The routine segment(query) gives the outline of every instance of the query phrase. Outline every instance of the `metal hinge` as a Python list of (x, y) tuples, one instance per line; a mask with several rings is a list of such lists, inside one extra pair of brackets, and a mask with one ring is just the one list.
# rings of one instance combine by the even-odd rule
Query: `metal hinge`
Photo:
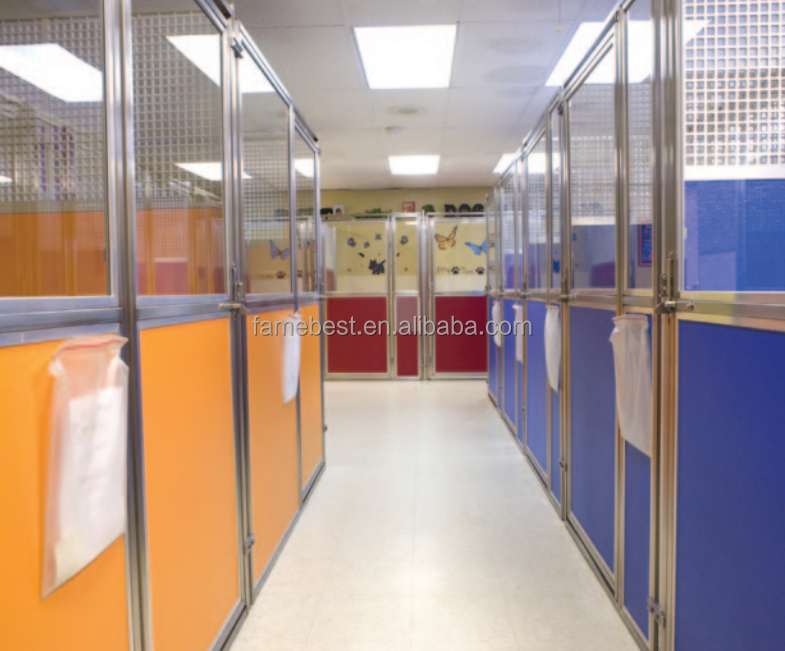
[(245, 539), (244, 544), (244, 552), (246, 555), (250, 554), (255, 543), (255, 535), (251, 534)]
[(566, 472), (567, 470), (567, 464), (566, 459), (562, 458), (561, 458), (558, 463), (561, 469)]
[(567, 304), (575, 300), (575, 294), (571, 294), (567, 293), (569, 294), (563, 294), (559, 296), (556, 300), (560, 303)]
[(236, 38), (232, 39), (231, 49), (234, 51), (236, 58), (244, 58), (244, 47), (241, 41)]
[(647, 601), (647, 606), (648, 610), (653, 616), (655, 620), (660, 627), (665, 628), (666, 624), (666, 616), (665, 612), (659, 603), (650, 597), (649, 597)]

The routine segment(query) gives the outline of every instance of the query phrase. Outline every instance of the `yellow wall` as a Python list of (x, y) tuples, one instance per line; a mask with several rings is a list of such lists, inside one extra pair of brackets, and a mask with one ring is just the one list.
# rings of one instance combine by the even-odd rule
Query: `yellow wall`
[(416, 201), (416, 210), (420, 211), (425, 204), (432, 204), (438, 212), (443, 212), (445, 203), (454, 204), (458, 209), (461, 203), (466, 203), (473, 207), (477, 203), (485, 204), (485, 197), (491, 188), (483, 187), (469, 188), (398, 189), (382, 190), (322, 190), (321, 195), (321, 208), (331, 208), (338, 203), (344, 205), (346, 214), (358, 214), (376, 208), (380, 208), (384, 211), (403, 212), (403, 201)]

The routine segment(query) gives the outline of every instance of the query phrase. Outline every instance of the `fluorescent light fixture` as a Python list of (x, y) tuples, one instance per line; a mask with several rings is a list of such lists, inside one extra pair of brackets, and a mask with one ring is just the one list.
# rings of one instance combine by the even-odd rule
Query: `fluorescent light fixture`
[(409, 156), (388, 156), (389, 167), (391, 175), (435, 175), (438, 171), (440, 160), (440, 155), (413, 155)]
[(3, 175), (0, 175), (0, 184), (9, 184), (13, 182), (13, 179)]
[(51, 43), (28, 45), (10, 45), (0, 46), (0, 67), (53, 96), (65, 102), (97, 102), (103, 99), (103, 75), (101, 71), (80, 59), (59, 45)]
[(517, 153), (504, 153), (501, 157), (497, 163), (493, 171), (493, 174), (501, 174), (507, 170), (515, 159), (519, 156)]
[[(176, 166), (195, 175), (210, 181), (219, 182), (223, 180), (223, 170), (222, 163), (218, 162), (197, 162), (193, 163), (175, 163)], [(243, 171), (242, 177), (244, 180), (253, 178)]]
[(310, 178), (314, 177), (314, 158), (304, 158), (302, 159), (295, 159), (295, 168), (297, 172), (303, 176)]
[(450, 84), (457, 29), (457, 25), (434, 25), (428, 26), (394, 27), (358, 27), (354, 30), (369, 89), (393, 89), (448, 88)]
[[(166, 36), (168, 41), (216, 85), (220, 85), (221, 75), (220, 40), (219, 35), (186, 35), (182, 36)], [(240, 89), (243, 94), (270, 93), (274, 90), (262, 72), (248, 56), (239, 60), (238, 67)]]
[[(546, 82), (546, 86), (562, 86), (580, 64), (602, 31), (604, 23), (596, 22), (585, 22), (580, 24), (573, 37)], [(632, 45), (629, 49), (630, 55), (628, 66), (628, 81), (632, 84), (640, 83), (650, 77), (653, 71), (653, 30), (651, 21), (629, 21), (628, 26), (628, 42)], [(615, 80), (615, 57), (606, 55), (602, 62), (593, 70), (586, 84), (612, 84)], [(689, 20), (683, 22), (683, 37), (686, 45), (708, 25), (707, 21)]]

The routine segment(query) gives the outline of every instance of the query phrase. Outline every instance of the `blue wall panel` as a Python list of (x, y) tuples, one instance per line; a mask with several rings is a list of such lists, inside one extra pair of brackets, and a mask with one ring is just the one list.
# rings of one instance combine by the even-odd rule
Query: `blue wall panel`
[[(504, 410), (507, 416), (514, 425), (517, 423), (516, 418), (516, 411), (517, 407), (515, 377), (516, 370), (515, 343), (515, 336), (513, 331), (508, 335), (504, 336), (503, 346), (504, 364), (504, 384), (503, 388), (504, 392), (504, 399), (503, 404)], [(503, 320), (512, 325), (516, 319), (514, 307), (517, 302), (509, 300), (503, 300)]]
[(615, 375), (613, 355), (609, 338), (613, 328), (614, 311), (573, 306), (570, 310), (571, 375), (571, 510), (610, 569), (614, 569), (615, 494)]
[[(522, 362), (516, 362), (516, 371), (518, 379), (517, 397), (518, 401), (518, 411), (519, 417), (517, 423), (517, 434), (518, 440), (522, 443), (524, 440), (524, 432), (526, 424), (526, 419), (523, 410), (525, 403), (525, 397), (524, 393), (525, 389), (524, 366)], [(526, 329), (524, 339), (524, 359), (525, 357), (529, 339), (528, 332)], [(526, 314), (527, 306), (524, 302), (524, 320), (528, 320)]]
[(635, 621), (647, 637), (649, 618), (647, 606), (647, 600), (649, 596), (650, 539), (650, 522), (651, 468), (650, 457), (625, 441), (625, 538), (624, 597), (625, 605)]
[[(488, 376), (489, 392), (499, 404), (499, 398), (498, 387), (499, 389), (498, 375), (499, 369), (497, 347), (492, 336), (488, 334)], [(492, 321), (492, 311), (493, 299), (489, 299), (488, 304), (488, 321)]]
[[(625, 441), (625, 525), (624, 529), (625, 543), (625, 555), (624, 598), (626, 607), (646, 637), (648, 637), (649, 616), (647, 606), (649, 594), (651, 488), (651, 458)], [(648, 316), (650, 348), (652, 344), (652, 317)]]
[(546, 473), (547, 469), (547, 379), (545, 357), (544, 334), (546, 307), (544, 303), (529, 300), (527, 318), (531, 322), (532, 336), (528, 338), (527, 359), (527, 399), (526, 403), (527, 425), (527, 447)]
[(782, 649), (782, 605), (785, 600), (785, 426), (785, 334), (693, 322), (679, 323), (679, 393), (677, 545), (675, 623), (676, 651), (736, 651), (740, 649), (771, 651)]
[(685, 183), (685, 288), (689, 290), (720, 291), (785, 290), (785, 257), (781, 254), (785, 246), (785, 181), (776, 180), (761, 180), (692, 181)]
[(552, 453), (550, 473), (551, 479), (551, 490), (557, 501), (561, 502), (561, 470), (559, 463), (561, 452), (560, 429), (560, 393), (557, 393), (550, 389), (551, 395), (551, 425)]

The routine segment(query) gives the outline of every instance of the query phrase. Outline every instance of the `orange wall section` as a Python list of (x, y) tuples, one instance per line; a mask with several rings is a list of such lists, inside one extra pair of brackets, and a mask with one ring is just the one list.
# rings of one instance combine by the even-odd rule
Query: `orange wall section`
[[(324, 455), (323, 442), (321, 357), (321, 337), (311, 334), (303, 337), (301, 354), (300, 393), (302, 451), (302, 481), (304, 486), (308, 483)], [(310, 324), (310, 319), (319, 320), (319, 309), (318, 304), (302, 308), (301, 315), (304, 322)]]
[(80, 573), (43, 601), (40, 597), (49, 415), (52, 379), (48, 372), (49, 361), (62, 342), (49, 342), (0, 349), (0, 496), (0, 648), (33, 651), (124, 651), (128, 649), (128, 635), (124, 541), (119, 540)]
[[(283, 336), (254, 335), (253, 316), (248, 316), (248, 366), (250, 430), (250, 453), (253, 529), (256, 543), (253, 548), (254, 582), (259, 580), (296, 513), (299, 505), (296, 400), (283, 405)], [(258, 323), (283, 321), (290, 311), (277, 311), (258, 315)]]
[(153, 639), (155, 651), (207, 651), (239, 600), (238, 553), (230, 332), (229, 318), (142, 330), (141, 334), (141, 357), (145, 470)]

